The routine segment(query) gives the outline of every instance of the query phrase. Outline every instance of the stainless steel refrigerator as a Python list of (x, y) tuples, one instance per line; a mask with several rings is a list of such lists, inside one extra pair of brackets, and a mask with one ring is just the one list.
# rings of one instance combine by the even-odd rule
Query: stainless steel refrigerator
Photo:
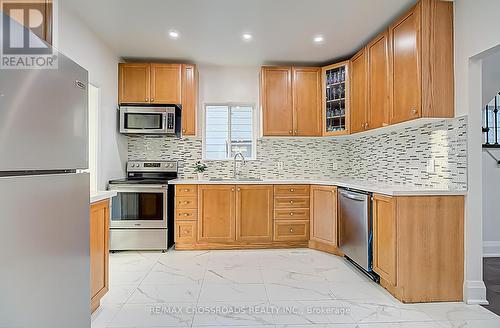
[(74, 328), (90, 327), (89, 219), (89, 175), (77, 171), (88, 167), (88, 128), (87, 71), (62, 54), (55, 51), (58, 58), (58, 69), (0, 69), (0, 327)]

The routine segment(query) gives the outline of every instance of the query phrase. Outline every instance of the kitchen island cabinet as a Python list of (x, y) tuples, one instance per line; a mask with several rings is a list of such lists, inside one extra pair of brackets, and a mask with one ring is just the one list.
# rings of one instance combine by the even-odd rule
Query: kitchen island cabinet
[(463, 288), (464, 242), (463, 238), (464, 216), (464, 198), (460, 196), (415, 196), (391, 197), (374, 194), (373, 207), (373, 270), (380, 275), (381, 285), (402, 302), (412, 303), (417, 302), (452, 301), (461, 301), (463, 297)]

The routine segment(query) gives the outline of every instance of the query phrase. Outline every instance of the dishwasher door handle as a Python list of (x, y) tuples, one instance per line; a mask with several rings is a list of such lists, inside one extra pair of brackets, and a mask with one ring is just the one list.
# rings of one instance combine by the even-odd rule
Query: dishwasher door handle
[(359, 201), (367, 201), (367, 196), (365, 195), (359, 195), (351, 193), (344, 191), (340, 191), (340, 194), (345, 197), (352, 200)]

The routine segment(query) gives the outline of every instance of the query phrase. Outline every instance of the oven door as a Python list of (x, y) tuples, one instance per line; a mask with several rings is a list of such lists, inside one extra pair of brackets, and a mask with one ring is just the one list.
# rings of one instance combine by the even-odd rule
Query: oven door
[(120, 108), (120, 132), (127, 134), (164, 134), (168, 132), (167, 112), (166, 112), (165, 108), (157, 108), (137, 109), (124, 107), (126, 108)]
[(118, 192), (112, 199), (110, 228), (167, 228), (167, 187), (159, 185), (123, 185), (115, 186), (111, 185), (110, 189)]

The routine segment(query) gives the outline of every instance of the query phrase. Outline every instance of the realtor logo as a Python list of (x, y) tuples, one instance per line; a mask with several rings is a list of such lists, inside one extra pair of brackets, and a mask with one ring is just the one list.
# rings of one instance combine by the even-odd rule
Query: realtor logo
[(45, 0), (32, 0), (28, 1), (18, 0), (0, 0), (2, 14), (1, 31), (1, 56), (0, 67), (3, 69), (52, 69), (57, 68), (57, 58), (52, 48), (45, 40), (52, 41), (52, 2)]

